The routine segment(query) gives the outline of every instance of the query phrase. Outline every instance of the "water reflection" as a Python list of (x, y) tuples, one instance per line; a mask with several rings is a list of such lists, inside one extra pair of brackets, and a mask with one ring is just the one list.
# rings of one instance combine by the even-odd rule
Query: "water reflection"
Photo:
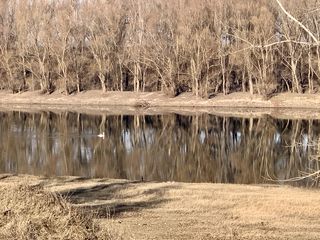
[[(173, 114), (148, 116), (97, 116), (66, 112), (58, 114), (49, 112), (34, 113), (12, 112), (2, 112), (0, 116), (0, 172), (25, 173), (39, 175), (75, 175), (79, 176), (139, 179), (162, 181), (249, 183), (258, 183), (265, 182), (267, 178), (287, 179), (298, 176), (301, 172), (319, 168), (316, 162), (309, 161), (309, 156), (314, 154), (318, 149), (310, 148), (309, 144), (318, 141), (320, 131), (319, 122), (314, 120), (277, 120), (269, 117), (254, 119), (220, 117), (206, 114), (195, 116), (186, 116)], [(97, 134), (105, 132), (105, 138), (99, 138)]]

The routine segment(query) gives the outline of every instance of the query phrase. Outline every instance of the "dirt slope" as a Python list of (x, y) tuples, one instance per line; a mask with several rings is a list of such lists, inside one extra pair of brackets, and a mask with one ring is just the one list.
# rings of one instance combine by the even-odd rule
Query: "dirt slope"
[(170, 98), (166, 95), (158, 92), (146, 93), (122, 92), (112, 92), (102, 93), (101, 91), (93, 90), (77, 94), (68, 96), (55, 92), (49, 95), (37, 92), (26, 92), (19, 94), (14, 94), (4, 91), (0, 91), (0, 111), (51, 111), (55, 112), (64, 111), (74, 111), (89, 114), (124, 114), (128, 115), (137, 114), (165, 114), (170, 113), (189, 114), (196, 114), (207, 113), (216, 115), (238, 117), (260, 117), (264, 115), (268, 115), (276, 118), (289, 119), (320, 119), (320, 95), (314, 94), (306, 94), (300, 95), (296, 94), (284, 93), (275, 96), (267, 100), (257, 95), (251, 95), (247, 93), (234, 93), (226, 96), (220, 95), (207, 100), (195, 97), (190, 93), (185, 93), (174, 98)]
[(116, 92), (112, 91), (104, 93), (98, 90), (91, 90), (67, 96), (57, 92), (50, 94), (42, 94), (38, 91), (13, 94), (7, 91), (0, 91), (0, 104), (32, 104), (37, 105), (41, 104), (50, 105), (83, 105), (118, 106), (165, 107), (186, 107), (199, 106), (216, 107), (227, 107), (278, 108), (286, 107), (287, 108), (305, 108), (320, 109), (320, 95), (316, 94), (300, 94), (282, 93), (268, 99), (263, 98), (262, 96), (239, 92), (240, 93), (233, 93), (225, 96), (220, 94), (210, 99), (197, 98), (191, 93), (184, 93), (176, 97), (169, 97), (163, 93), (159, 92), (141, 92), (137, 93), (133, 92)]

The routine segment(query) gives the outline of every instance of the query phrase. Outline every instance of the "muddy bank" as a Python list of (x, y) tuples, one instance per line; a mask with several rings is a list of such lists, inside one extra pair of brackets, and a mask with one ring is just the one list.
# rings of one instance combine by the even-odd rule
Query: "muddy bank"
[(16, 186), (20, 184), (40, 184), (45, 190), (60, 194), (68, 200), (75, 207), (87, 213), (94, 213), (101, 228), (116, 233), (124, 239), (318, 239), (320, 232), (320, 195), (318, 189), (306, 189), (275, 185), (239, 185), (217, 184), (190, 184), (171, 182), (160, 183), (150, 182), (132, 182), (124, 180), (106, 179), (88, 179), (77, 177), (52, 178), (25, 176), (17, 176), (5, 175), (0, 181), (0, 187), (7, 186)]
[(246, 93), (236, 93), (225, 96), (218, 95), (210, 99), (205, 99), (197, 98), (190, 93), (185, 93), (173, 98), (170, 98), (164, 94), (156, 92), (150, 93), (116, 92), (110, 92), (104, 93), (95, 90), (67, 96), (56, 92), (49, 95), (36, 92), (26, 92), (19, 94), (13, 94), (4, 91), (0, 91), (0, 110), (5, 111), (11, 110), (32, 111), (41, 111), (45, 110), (57, 112), (62, 111), (73, 111), (90, 114), (164, 114), (168, 113), (191, 114), (196, 114), (207, 113), (224, 116), (245, 117), (259, 117), (265, 115), (269, 115), (276, 118), (309, 119), (320, 119), (320, 95), (312, 94), (304, 94), (302, 95), (286, 93), (277, 95), (267, 100), (260, 96)]

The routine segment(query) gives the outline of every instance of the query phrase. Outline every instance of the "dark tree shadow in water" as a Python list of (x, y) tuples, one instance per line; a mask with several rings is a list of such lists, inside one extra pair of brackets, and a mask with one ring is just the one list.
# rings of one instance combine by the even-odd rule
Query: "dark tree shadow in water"
[(103, 218), (116, 217), (120, 214), (126, 212), (137, 212), (146, 209), (152, 208), (162, 203), (169, 201), (169, 200), (165, 198), (165, 192), (170, 189), (177, 188), (177, 186), (158, 186), (143, 188), (143, 183), (137, 181), (125, 182), (120, 180), (119, 182), (101, 183), (97, 182), (97, 185), (88, 187), (84, 187), (80, 186), (79, 188), (64, 191), (59, 193), (70, 202), (72, 203), (75, 208), (80, 208), (81, 211), (92, 213), (99, 218)]

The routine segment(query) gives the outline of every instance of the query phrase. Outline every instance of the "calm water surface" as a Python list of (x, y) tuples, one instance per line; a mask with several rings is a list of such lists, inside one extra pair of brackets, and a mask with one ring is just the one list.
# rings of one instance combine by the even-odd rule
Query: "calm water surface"
[[(136, 180), (142, 179), (156, 181), (208, 182), (229, 183), (265, 183), (271, 178), (283, 180), (298, 176), (302, 171), (307, 172), (319, 168), (316, 161), (310, 161), (310, 157), (318, 151), (316, 146), (311, 146), (320, 138), (320, 126), (318, 120), (280, 120), (269, 117), (261, 118), (233, 118), (204, 114), (196, 116), (179, 115), (175, 114), (144, 116), (131, 116), (89, 115), (67, 112), (57, 114), (49, 112), (34, 113), (14, 112), (1, 112), (0, 117), (0, 173), (21, 173), (50, 176), (67, 175), (95, 177), (122, 178)], [(97, 137), (101, 133), (105, 133), (105, 138)]]

